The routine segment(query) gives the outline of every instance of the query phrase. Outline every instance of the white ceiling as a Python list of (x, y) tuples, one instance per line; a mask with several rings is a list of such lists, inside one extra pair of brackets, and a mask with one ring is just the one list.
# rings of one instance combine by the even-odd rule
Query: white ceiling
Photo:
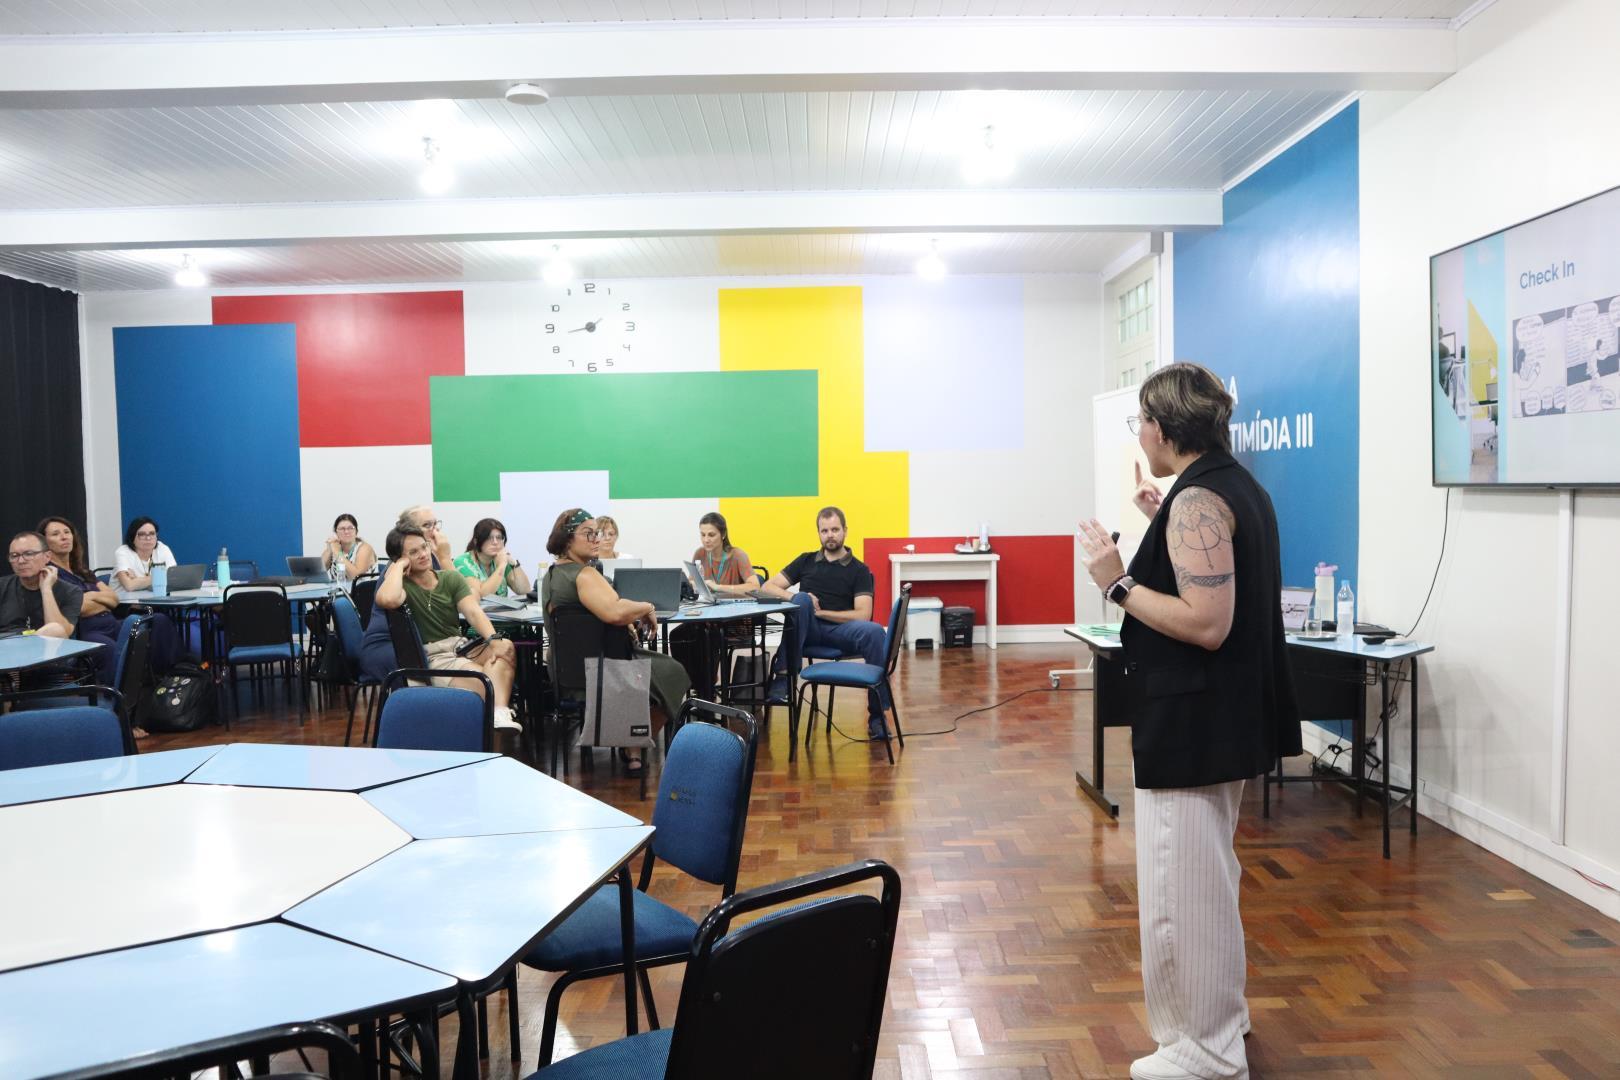
[(12, 210), (418, 199), (424, 136), (433, 136), (456, 166), (456, 198), (757, 191), (881, 191), (962, 189), (961, 151), (991, 125), (994, 139), (1018, 159), (1017, 171), (1001, 186), (1028, 189), (1218, 188), (1344, 95), (1328, 91), (1203, 91), (841, 92), (608, 96), (559, 99), (540, 109), (484, 100), (439, 103), (349, 102), (336, 104), (0, 111), (0, 205)]
[(766, 19), (1087, 17), (1215, 17), (1311, 19), (1451, 19), (1463, 14), (1476, 0), (284, 0), (271, 4), (207, 0), (0, 0), (0, 34), (25, 35), (326, 30), (534, 24)]
[[(803, 234), (752, 236), (692, 236), (568, 241), (556, 246), (582, 277), (621, 278), (711, 276), (904, 274), (913, 272), (917, 260), (934, 246), (953, 274), (1043, 273), (1096, 273), (1121, 257), (1140, 239), (1139, 234), (1093, 233), (964, 233), (934, 237), (888, 234)], [(485, 241), (461, 243), (331, 243), (199, 250), (195, 257), (214, 288), (235, 287), (501, 281), (534, 279), (554, 246), (538, 241)], [(0, 252), (0, 272), (83, 291), (171, 288), (183, 253), (177, 250)]]

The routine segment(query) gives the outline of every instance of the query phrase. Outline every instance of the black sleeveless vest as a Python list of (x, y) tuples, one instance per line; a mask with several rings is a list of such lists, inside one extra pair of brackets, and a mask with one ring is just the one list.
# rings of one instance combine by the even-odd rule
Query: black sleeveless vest
[(1234, 515), (1235, 607), (1231, 632), (1215, 651), (1167, 637), (1126, 614), (1121, 634), (1130, 679), (1139, 679), (1142, 705), (1132, 722), (1132, 744), (1137, 788), (1192, 787), (1252, 778), (1266, 771), (1279, 757), (1302, 753), (1301, 733), (1281, 618), (1280, 542), (1274, 509), (1267, 493), (1229, 453), (1217, 451), (1205, 454), (1188, 467), (1165, 498), (1128, 569), (1135, 581), (1157, 592), (1179, 595), (1165, 535), (1173, 501), (1187, 487), (1200, 487), (1222, 496)]

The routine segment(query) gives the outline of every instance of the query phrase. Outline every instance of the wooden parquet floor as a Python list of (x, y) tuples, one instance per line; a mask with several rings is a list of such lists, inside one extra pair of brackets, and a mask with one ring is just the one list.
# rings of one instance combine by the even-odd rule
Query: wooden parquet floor
[[(1089, 758), (1091, 694), (1037, 692), (963, 721), (955, 734), (913, 738), (893, 769), (878, 749), (818, 733), (811, 751), (788, 763), (785, 713), (779, 710), (761, 750), (741, 875), (743, 888), (864, 857), (888, 859), (903, 875), (905, 896), (877, 1074), (883, 1080), (959, 1077), (992, 1080), (1127, 1076), (1130, 1060), (1150, 1050), (1141, 992), (1126, 731), (1109, 732), (1110, 788), (1125, 798), (1120, 822), (1109, 821), (1073, 785), (1075, 763)], [(1255, 1077), (1620, 1077), (1620, 925), (1427, 820), (1415, 844), (1398, 831), (1392, 860), (1381, 860), (1376, 814), (1356, 819), (1349, 795), (1335, 786), (1294, 785), (1260, 818), (1258, 790), (1247, 793), (1239, 834), (1253, 1029), (1247, 1053)], [(1026, 645), (920, 654), (902, 661), (900, 700), (909, 732), (944, 730), (958, 713), (1047, 685), (1046, 670), (1073, 665), (1074, 648)], [(284, 703), (256, 708), (244, 698), (247, 715), (234, 730), (152, 738), (143, 749), (232, 740), (342, 742), (344, 710), (317, 711), (303, 730)], [(570, 989), (557, 1056), (622, 1035), (623, 1008), (616, 979)], [(641, 817), (651, 811), (603, 756), (594, 773), (571, 782)], [(516, 1076), (532, 1072), (547, 977), (526, 971), (522, 980), (523, 1063)], [(667, 871), (654, 880), (654, 894), (699, 916), (718, 896)], [(504, 1044), (505, 1003), (499, 995), (491, 1002), (491, 1078), (515, 1075)], [(665, 1022), (673, 1017), (680, 976), (679, 967), (653, 974)], [(845, 732), (860, 732), (864, 705), (843, 694), (838, 719)]]

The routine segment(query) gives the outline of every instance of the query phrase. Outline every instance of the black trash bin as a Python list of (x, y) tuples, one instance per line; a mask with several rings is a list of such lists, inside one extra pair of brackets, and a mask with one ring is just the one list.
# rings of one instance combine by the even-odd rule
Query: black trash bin
[(941, 628), (944, 647), (971, 647), (973, 638), (973, 629), (975, 618), (975, 609), (967, 606), (946, 606), (941, 615)]

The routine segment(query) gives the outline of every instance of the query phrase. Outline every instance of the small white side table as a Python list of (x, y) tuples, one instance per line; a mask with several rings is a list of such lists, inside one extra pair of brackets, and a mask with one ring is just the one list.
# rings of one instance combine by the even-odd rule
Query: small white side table
[(997, 568), (1000, 558), (999, 554), (991, 552), (970, 554), (944, 553), (899, 553), (891, 555), (891, 597), (897, 595), (904, 581), (979, 580), (985, 581), (986, 599), (986, 642), (991, 649), (997, 648)]

